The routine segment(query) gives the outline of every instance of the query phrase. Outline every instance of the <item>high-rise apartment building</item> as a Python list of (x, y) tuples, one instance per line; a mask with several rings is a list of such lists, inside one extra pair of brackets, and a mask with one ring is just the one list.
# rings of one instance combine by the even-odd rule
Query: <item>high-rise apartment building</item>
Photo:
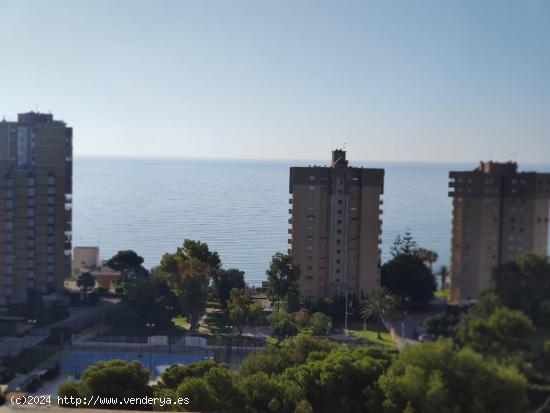
[(71, 248), (72, 156), (72, 130), (64, 122), (55, 120), (51, 114), (31, 113), (19, 114), (16, 122), (0, 121), (0, 306), (25, 303), (31, 293), (49, 294), (62, 291), (64, 278), (70, 274)]
[(493, 268), (501, 264), (513, 261), (520, 254), (526, 252), (548, 253), (548, 225), (550, 190), (550, 173), (518, 172), (516, 163), (481, 162), (478, 168), (472, 171), (450, 172), (450, 186), (452, 190), (449, 194), (453, 199), (451, 278), (451, 300), (456, 301), (476, 299), (482, 291), (490, 287)]
[(361, 298), (379, 285), (380, 275), (381, 196), (383, 192), (384, 169), (349, 167), (345, 150), (334, 150), (332, 154), (332, 165), (328, 167), (315, 166), (290, 168), (290, 183), (289, 188), (291, 209), (289, 251), (295, 261), (300, 265), (301, 273), (299, 282), (301, 298), (308, 300), (316, 300), (321, 297), (347, 294)]

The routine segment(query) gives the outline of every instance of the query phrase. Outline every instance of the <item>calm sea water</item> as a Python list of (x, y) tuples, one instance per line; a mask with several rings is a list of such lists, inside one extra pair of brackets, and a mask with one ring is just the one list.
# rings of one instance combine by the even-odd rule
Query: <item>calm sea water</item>
[[(187, 238), (200, 240), (208, 243), (211, 248), (218, 251), (226, 268), (238, 268), (246, 272), (247, 283), (260, 284), (265, 278), (265, 271), (274, 252), (287, 250), (288, 228), (288, 184), (289, 166), (306, 166), (320, 162), (296, 161), (264, 161), (108, 158), (76, 157), (74, 163), (73, 246), (99, 246), (102, 258), (107, 259), (120, 249), (133, 249), (143, 256), (147, 267), (156, 266), (164, 252), (172, 252)], [(474, 169), (475, 164), (362, 162), (356, 166), (381, 167), (386, 169), (383, 214), (383, 261), (388, 258), (391, 245), (396, 235), (410, 229), (420, 246), (434, 250), (440, 255), (436, 265), (448, 264), (450, 253), (451, 201), (448, 197), (448, 170)], [(529, 166), (523, 169), (550, 171), (550, 166)]]

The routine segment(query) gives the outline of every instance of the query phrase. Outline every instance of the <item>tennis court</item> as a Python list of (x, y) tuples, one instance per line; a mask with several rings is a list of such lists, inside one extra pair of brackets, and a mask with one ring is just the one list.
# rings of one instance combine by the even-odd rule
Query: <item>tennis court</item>
[(188, 364), (203, 359), (203, 355), (196, 355), (170, 354), (150, 352), (115, 352), (93, 351), (73, 351), (63, 356), (60, 366), (61, 374), (68, 375), (78, 378), (87, 367), (99, 361), (114, 359), (120, 359), (130, 361), (138, 360), (144, 367), (150, 370), (153, 376), (157, 377), (172, 364)]

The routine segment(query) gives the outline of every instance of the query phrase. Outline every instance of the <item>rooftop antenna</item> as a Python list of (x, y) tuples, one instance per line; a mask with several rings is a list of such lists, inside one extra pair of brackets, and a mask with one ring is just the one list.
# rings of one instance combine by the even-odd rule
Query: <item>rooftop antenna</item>
[(345, 141), (343, 145), (343, 150), (346, 151), (347, 144)]

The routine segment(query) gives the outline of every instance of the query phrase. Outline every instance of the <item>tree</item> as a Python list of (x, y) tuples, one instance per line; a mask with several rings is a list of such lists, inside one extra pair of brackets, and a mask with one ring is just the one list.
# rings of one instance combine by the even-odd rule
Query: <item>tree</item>
[(397, 304), (397, 300), (395, 296), (391, 294), (387, 288), (382, 287), (373, 290), (370, 296), (362, 302), (361, 316), (365, 322), (369, 319), (374, 319), (377, 323), (377, 337), (381, 339), (381, 327), (383, 318), (395, 310)]
[(218, 297), (223, 308), (227, 308), (227, 302), (229, 298), (231, 290), (235, 288), (240, 289), (244, 289), (245, 285), (244, 272), (237, 269), (217, 269), (212, 275), (212, 284), (214, 292)]
[(166, 280), (154, 275), (146, 278), (139, 279), (129, 285), (127, 290), (126, 304), (133, 317), (135, 327), (143, 327), (148, 323), (152, 323), (158, 331), (164, 331), (169, 329), (173, 326), (172, 319), (179, 314), (181, 314), (181, 307), (180, 302), (174, 292), (170, 289)]
[(435, 260), (437, 255), (435, 252), (419, 248), (411, 233), (408, 229), (402, 239), (398, 234), (391, 249), (392, 258), (382, 266), (381, 277), (381, 284), (406, 303), (413, 304), (425, 304), (431, 299), (436, 288), (435, 279), (431, 270), (425, 265), (424, 261)]
[(356, 350), (340, 347), (328, 353), (321, 354), (314, 352), (302, 363), (285, 371), (284, 375), (293, 381), (296, 387), (304, 388), (306, 398), (310, 402), (313, 411), (321, 413), (337, 412), (362, 412), (381, 411), (377, 408), (381, 405), (376, 389), (378, 379), (387, 368), (392, 357), (380, 349), (361, 348)]
[(194, 377), (185, 380), (179, 385), (176, 391), (176, 396), (179, 398), (189, 398), (189, 404), (184, 407), (186, 411), (197, 412), (195, 411), (208, 412), (214, 412), (219, 411), (220, 406), (213, 391), (204, 378)]
[(270, 323), (272, 335), (280, 340), (284, 339), (284, 338), (297, 335), (298, 331), (296, 324), (292, 319), (289, 314), (283, 311), (275, 311), (268, 316), (268, 320)]
[(212, 360), (201, 360), (185, 365), (178, 365), (174, 364), (167, 368), (161, 375), (161, 379), (160, 384), (164, 387), (174, 390), (187, 378), (196, 377), (202, 377), (210, 370), (218, 365), (218, 363)]
[(139, 276), (147, 276), (147, 271), (142, 266), (144, 259), (132, 250), (122, 250), (107, 261), (107, 266), (113, 270), (121, 272), (123, 282), (127, 282)]
[(298, 264), (295, 263), (289, 255), (281, 253), (276, 253), (272, 258), (269, 269), (266, 271), (268, 288), (268, 295), (271, 300), (276, 302), (276, 308), (279, 309), (280, 301), (285, 299), (290, 295), (288, 294), (298, 293), (298, 281), (300, 274), (300, 270)]
[(411, 255), (415, 254), (418, 248), (417, 244), (408, 228), (402, 238), (399, 233), (395, 239), (390, 251), (393, 258), (399, 255)]
[(241, 390), (240, 384), (241, 382), (241, 378), (239, 374), (231, 370), (225, 365), (219, 365), (205, 373), (204, 377), (206, 382), (215, 395), (219, 407), (218, 411), (230, 413), (241, 413), (245, 404), (244, 395)]
[(414, 254), (407, 254), (403, 253), (397, 255), (383, 265), (381, 273), (381, 283), (383, 287), (387, 288), (390, 292), (408, 303), (425, 304), (431, 299), (436, 288), (435, 278), (430, 270), (418, 256)]
[(176, 253), (168, 253), (163, 256), (158, 270), (167, 281), (169, 286), (180, 300), (182, 312), (185, 314), (190, 324), (190, 329), (195, 332), (198, 328), (200, 319), (205, 312), (208, 295), (208, 290), (209, 278), (213, 272), (220, 268), (221, 263), (217, 252), (210, 252), (206, 243), (186, 239), (182, 247), (177, 248)]
[(462, 306), (451, 305), (447, 305), (443, 311), (432, 315), (424, 320), (422, 327), (423, 331), (435, 337), (455, 338), (456, 334), (463, 315), (465, 314), (466, 308)]
[(535, 331), (532, 322), (525, 314), (520, 311), (511, 309), (507, 307), (499, 307), (488, 317), (477, 317), (473, 316), (467, 317), (459, 327), (459, 339), (462, 344), (472, 347), (476, 352), (502, 360), (517, 356), (518, 352), (528, 348), (528, 339)]
[(443, 290), (445, 290), (446, 281), (449, 275), (449, 272), (447, 267), (448, 266), (442, 265), (439, 270), (438, 273), (440, 275), (441, 285), (440, 289)]
[(543, 373), (547, 375), (547, 377), (550, 376), (550, 340), (546, 340), (543, 345), (543, 346), (538, 355), (537, 362), (539, 368)]
[(479, 354), (468, 348), (456, 351), (451, 340), (442, 340), (432, 343), (425, 343), (410, 348), (400, 353), (399, 357), (379, 379), (379, 384), (384, 396), (383, 411), (387, 413), (416, 412), (420, 413), (487, 412), (513, 413), (526, 411), (528, 406), (527, 393), (527, 381), (516, 369), (498, 364), (494, 361), (485, 359)]
[[(97, 362), (86, 369), (82, 374), (81, 379), (73, 384), (62, 384), (59, 389), (59, 396), (66, 396), (85, 397), (96, 396), (106, 398), (114, 398), (147, 397), (152, 395), (151, 389), (148, 385), (149, 379), (149, 371), (142, 366), (138, 361), (129, 362), (124, 360), (112, 359), (114, 360), (101, 361)], [(97, 408), (125, 409), (142, 410), (148, 405), (121, 405), (117, 403), (103, 404)], [(91, 404), (86, 407), (94, 407)]]
[(518, 257), (515, 262), (502, 265), (495, 269), (492, 276), (494, 285), (495, 292), (502, 301), (504, 305), (523, 311), (538, 325), (550, 325), (550, 262), (548, 257), (543, 255), (531, 253), (527, 253)]
[(96, 282), (95, 277), (89, 272), (84, 272), (78, 277), (77, 282), (77, 286), (82, 290), (84, 297), (84, 301), (87, 302), (88, 294), (88, 290), (94, 287)]
[(438, 260), (438, 255), (435, 251), (423, 248), (418, 248), (417, 250), (416, 248), (416, 253), (420, 258), (423, 262), (428, 263), (428, 268), (429, 266), (430, 271), (432, 271), (432, 266), (434, 262)]
[(303, 390), (293, 382), (287, 379), (283, 376), (269, 376), (262, 372), (242, 378), (241, 387), (244, 395), (245, 405), (241, 411), (250, 412), (281, 413), (295, 413), (299, 404), (301, 409), (307, 409)]
[(233, 287), (230, 294), (230, 298), (228, 304), (228, 312), (229, 318), (233, 325), (237, 327), (238, 335), (242, 336), (243, 327), (250, 322), (254, 322), (262, 310), (260, 303), (254, 303), (252, 299), (244, 294), (242, 290)]
[(216, 271), (221, 268), (221, 261), (218, 252), (214, 251), (210, 251), (208, 244), (204, 242), (187, 239), (185, 239), (182, 248), (178, 248), (178, 251), (184, 255), (190, 258), (195, 259), (208, 265), (212, 273)]
[(313, 331), (313, 335), (319, 336), (324, 335), (324, 336), (329, 335), (332, 328), (332, 318), (329, 316), (321, 312), (315, 312), (311, 317), (309, 321), (311, 325)]

